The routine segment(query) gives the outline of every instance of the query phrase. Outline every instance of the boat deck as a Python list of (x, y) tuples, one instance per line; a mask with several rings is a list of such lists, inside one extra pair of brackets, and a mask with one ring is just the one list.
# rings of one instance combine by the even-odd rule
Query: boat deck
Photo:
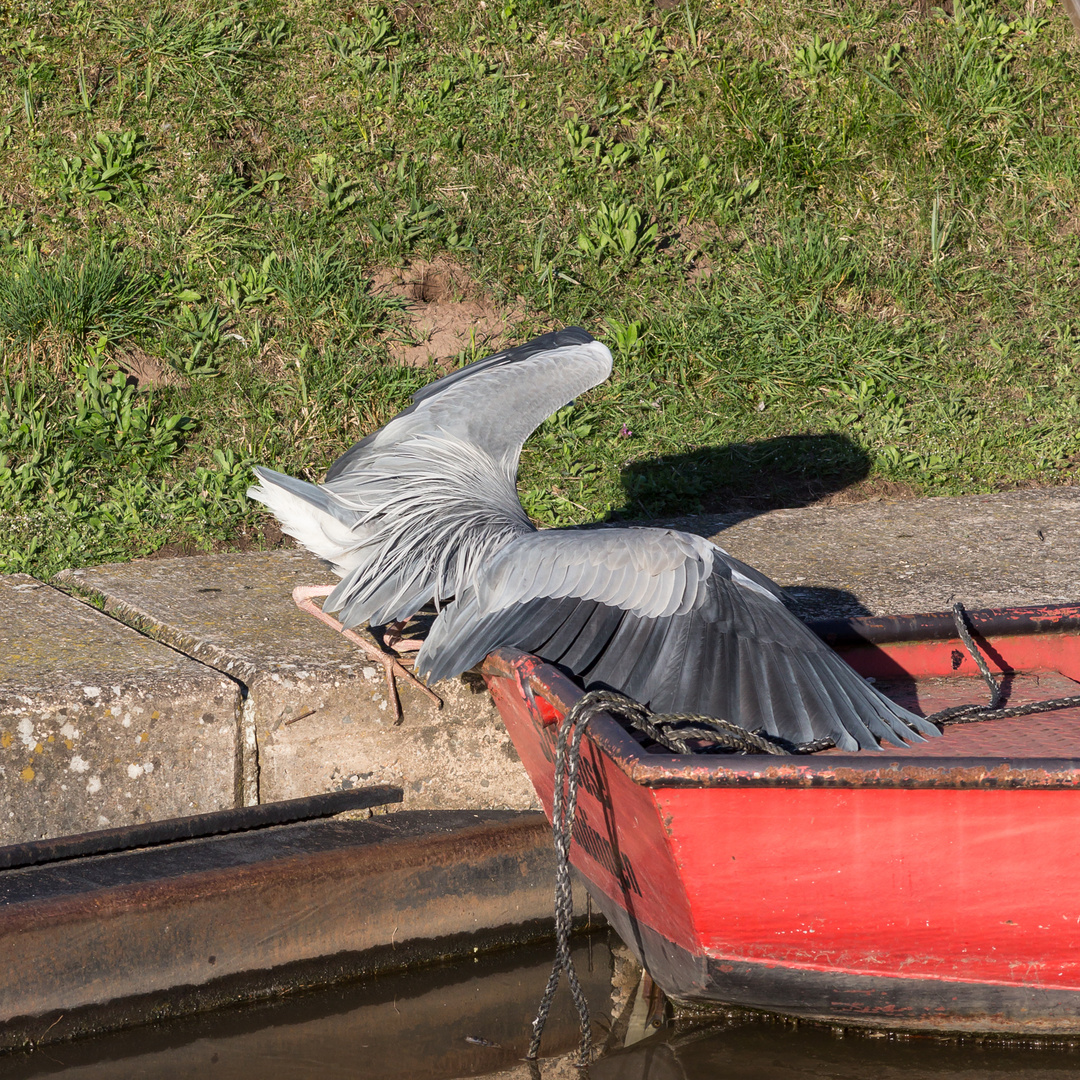
[[(1080, 706), (1014, 718), (947, 726), (941, 738), (932, 738), (903, 749), (890, 746), (883, 748), (889, 756), (909, 757), (988, 758), (1080, 758)], [(968, 676), (909, 679), (877, 679), (874, 685), (889, 697), (919, 715), (928, 715), (963, 702), (988, 704), (988, 689), (981, 678)], [(1080, 684), (1056, 671), (1000, 675), (1004, 696), (1003, 707), (1050, 699), (1080, 695)], [(841, 751), (831, 750), (824, 753), (839, 756)]]

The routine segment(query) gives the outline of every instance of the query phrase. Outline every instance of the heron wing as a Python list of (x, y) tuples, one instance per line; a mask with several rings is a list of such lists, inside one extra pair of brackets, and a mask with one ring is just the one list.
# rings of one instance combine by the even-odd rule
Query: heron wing
[(900, 744), (938, 731), (880, 694), (782, 606), (776, 585), (700, 537), (659, 529), (552, 530), (520, 537), (501, 551), (471, 586), (438, 616), (418, 657), (417, 669), (434, 681), (467, 670), (498, 646), (515, 646), (572, 671), (588, 687), (610, 687), (646, 703), (654, 710), (715, 716), (798, 743), (829, 737), (843, 750), (878, 749), (880, 741)]
[(610, 351), (580, 327), (569, 327), (541, 336), (523, 344), (478, 360), (429, 384), (413, 395), (412, 404), (378, 431), (357, 443), (331, 465), (325, 481), (340, 480), (364, 465), (372, 453), (421, 433), (436, 431), (483, 449), (513, 475), (523, 442), (542, 421), (583, 392), (604, 381), (612, 370)]
[(312, 485), (264, 469), (256, 471), (260, 482), (248, 494), (270, 506), (288, 532), (331, 563), (343, 579), (325, 603), (326, 611), (338, 611), (344, 626), (406, 618), (429, 600), (455, 595), (474, 574), (474, 568), (514, 537), (534, 529), (518, 501), (515, 485), (517, 463), (524, 440), (545, 417), (610, 374), (612, 357), (606, 347), (579, 328), (567, 328), (482, 359), (429, 384), (415, 394), (411, 405), (381, 429), (356, 444), (332, 465), (322, 485)]

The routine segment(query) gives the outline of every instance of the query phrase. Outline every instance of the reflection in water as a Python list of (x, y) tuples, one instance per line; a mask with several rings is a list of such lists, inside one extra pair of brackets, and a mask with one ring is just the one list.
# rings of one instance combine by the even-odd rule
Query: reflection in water
[(613, 954), (604, 935), (578, 940), (574, 958), (591, 1006), (597, 1043), (607, 1049), (585, 1074), (572, 1066), (578, 1035), (576, 1015), (562, 987), (545, 1030), (543, 1052), (551, 1056), (534, 1069), (522, 1062), (533, 1016), (551, 967), (553, 947), (544, 945), (352, 985), (91, 1040), (0, 1058), (0, 1080), (48, 1076), (62, 1080), (187, 1080), (288, 1080), (362, 1077), (366, 1080), (438, 1080), (473, 1077), (505, 1080), (766, 1080), (982, 1080), (1063, 1080), (1080, 1074), (1080, 1049), (1059, 1046), (1039, 1049), (917, 1038), (838, 1037), (826, 1029), (741, 1016), (709, 1025), (652, 1027), (649, 999), (633, 990), (638, 971), (616, 941)]
[(953, 1042), (925, 1037), (898, 1039), (849, 1035), (837, 1038), (830, 1030), (802, 1025), (794, 1027), (763, 1019), (675, 1034), (669, 1031), (645, 1042), (608, 1055), (589, 1069), (589, 1080), (868, 1080), (986, 1080), (997, 1077), (1010, 1080), (1063, 1080), (1080, 1075), (1080, 1050), (1061, 1046), (1043, 1049), (1011, 1047), (997, 1043)]
[[(553, 963), (553, 943), (480, 957), (473, 961), (378, 978), (309, 995), (294, 995), (266, 1005), (224, 1010), (194, 1018), (66, 1045), (51, 1045), (27, 1055), (0, 1057), (0, 1079), (51, 1077), (57, 1080), (288, 1080), (362, 1077), (366, 1080), (433, 1080), (487, 1075), (518, 1066), (527, 1050), (532, 1021)], [(609, 1025), (603, 1004), (610, 998), (612, 961), (605, 933), (577, 940), (574, 962), (600, 1028)], [(545, 1029), (544, 1053), (567, 1053), (580, 1042), (577, 1016), (565, 987), (560, 987)]]

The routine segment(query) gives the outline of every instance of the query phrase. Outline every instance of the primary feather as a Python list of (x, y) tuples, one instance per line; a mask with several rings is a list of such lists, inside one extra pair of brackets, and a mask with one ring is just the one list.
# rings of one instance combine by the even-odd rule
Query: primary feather
[(776, 585), (705, 539), (671, 530), (616, 528), (534, 532), (509, 542), (435, 622), (417, 658), (417, 671), (433, 681), (467, 670), (498, 646), (511, 645), (566, 667), (590, 688), (617, 689), (658, 711), (714, 715), (797, 743), (829, 737), (842, 749), (878, 748), (879, 740), (899, 745), (938, 730), (879, 694), (783, 606)]

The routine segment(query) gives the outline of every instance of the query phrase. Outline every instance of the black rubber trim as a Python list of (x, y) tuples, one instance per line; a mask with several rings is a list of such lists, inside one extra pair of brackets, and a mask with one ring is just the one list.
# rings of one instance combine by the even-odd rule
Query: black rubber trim
[(371, 786), (252, 806), (216, 811), (191, 816), (16, 844), (0, 848), (0, 870), (32, 866), (68, 859), (113, 853), (185, 840), (246, 831), (276, 825), (328, 817), (347, 811), (403, 802), (403, 789), (390, 786)]

